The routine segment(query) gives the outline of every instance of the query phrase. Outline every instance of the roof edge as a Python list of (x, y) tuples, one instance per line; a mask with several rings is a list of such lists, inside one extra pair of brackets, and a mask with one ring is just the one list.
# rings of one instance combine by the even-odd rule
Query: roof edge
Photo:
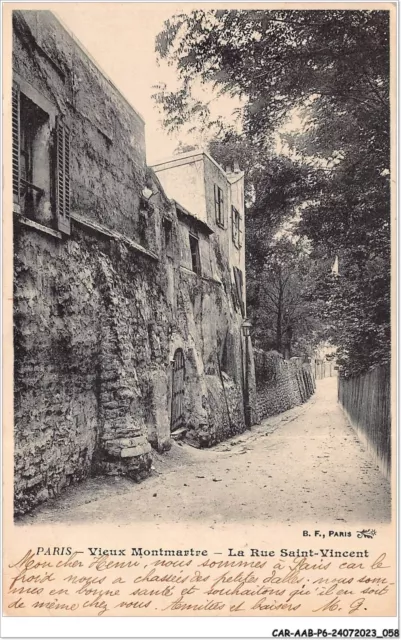
[(202, 149), (196, 149), (192, 151), (166, 157), (159, 161), (150, 165), (154, 169), (158, 166), (170, 163), (171, 162), (202, 155), (205, 153)]
[(199, 218), (192, 213), (182, 205), (175, 199), (171, 199), (171, 202), (173, 202), (177, 212), (178, 216), (178, 212), (194, 221), (194, 223), (200, 227), (204, 230), (206, 230), (207, 235), (213, 235), (214, 231), (207, 222)]
[(234, 184), (244, 177), (245, 176), (245, 172), (243, 171), (239, 171), (241, 172), (226, 174), (228, 180), (230, 184)]
[(208, 158), (221, 172), (226, 178), (229, 183), (232, 184), (245, 175), (243, 171), (238, 174), (238, 178), (233, 179), (229, 177), (235, 174), (228, 174), (223, 168), (210, 154), (207, 150), (199, 148), (201, 149), (195, 149), (191, 151), (176, 155), (170, 156), (156, 163), (152, 163), (150, 166), (157, 172), (157, 167), (163, 165), (186, 159), (194, 158), (198, 156), (204, 156)]

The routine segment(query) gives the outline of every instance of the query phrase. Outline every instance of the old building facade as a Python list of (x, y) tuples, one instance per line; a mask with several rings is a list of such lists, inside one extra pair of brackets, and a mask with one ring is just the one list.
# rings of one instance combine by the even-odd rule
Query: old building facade
[(243, 174), (225, 172), (204, 152), (180, 156), (151, 168), (146, 167), (144, 121), (68, 31), (47, 11), (15, 11), (13, 17), (13, 90), (12, 113), (13, 139), (14, 289), (14, 393), (15, 511), (21, 514), (90, 474), (125, 474), (137, 481), (151, 472), (152, 449), (169, 450), (172, 437), (183, 437), (194, 446), (210, 446), (245, 429), (244, 398), (246, 375), (251, 398), (255, 388), (250, 344), (245, 344), (241, 329), (246, 314), (244, 248)]

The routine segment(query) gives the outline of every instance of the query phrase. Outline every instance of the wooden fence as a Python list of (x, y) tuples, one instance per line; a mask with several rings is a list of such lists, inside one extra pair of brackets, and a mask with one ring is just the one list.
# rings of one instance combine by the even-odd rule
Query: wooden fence
[(338, 399), (344, 411), (361, 440), (364, 441), (384, 475), (389, 479), (391, 474), (391, 435), (390, 396), (390, 365), (381, 365), (361, 376), (348, 378), (339, 377), (338, 394)]

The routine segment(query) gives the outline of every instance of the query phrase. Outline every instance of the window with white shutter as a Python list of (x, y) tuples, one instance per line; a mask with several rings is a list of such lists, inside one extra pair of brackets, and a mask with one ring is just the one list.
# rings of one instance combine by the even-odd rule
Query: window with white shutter
[(46, 227), (56, 228), (66, 234), (70, 234), (70, 132), (64, 121), (57, 116), (57, 108), (44, 96), (17, 74), (14, 74), (12, 90), (12, 174), (13, 200), (20, 214), (37, 222)]
[(70, 132), (68, 127), (64, 124), (60, 118), (57, 118), (56, 125), (56, 208), (57, 226), (60, 231), (70, 234)]

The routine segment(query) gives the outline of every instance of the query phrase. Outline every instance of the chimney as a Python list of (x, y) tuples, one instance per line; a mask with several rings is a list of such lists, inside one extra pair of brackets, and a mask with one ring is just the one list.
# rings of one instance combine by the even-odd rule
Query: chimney
[(240, 171), (240, 169), (238, 161), (235, 161), (234, 164), (234, 173), (239, 173)]

